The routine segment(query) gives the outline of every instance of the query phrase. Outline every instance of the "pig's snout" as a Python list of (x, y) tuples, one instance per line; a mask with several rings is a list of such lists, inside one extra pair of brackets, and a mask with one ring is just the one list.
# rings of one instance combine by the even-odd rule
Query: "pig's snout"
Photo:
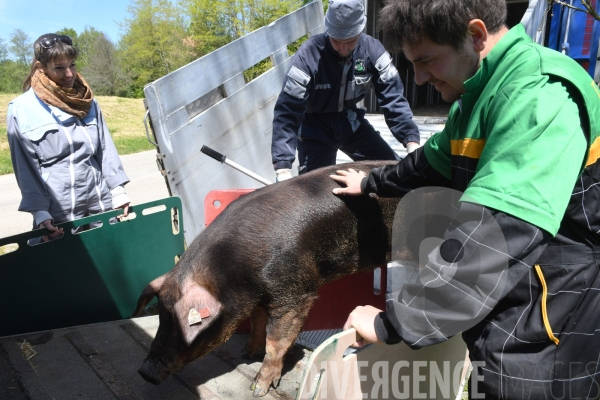
[(141, 367), (138, 371), (143, 378), (147, 381), (156, 385), (158, 385), (172, 374), (167, 372), (160, 362), (157, 362), (146, 359)]

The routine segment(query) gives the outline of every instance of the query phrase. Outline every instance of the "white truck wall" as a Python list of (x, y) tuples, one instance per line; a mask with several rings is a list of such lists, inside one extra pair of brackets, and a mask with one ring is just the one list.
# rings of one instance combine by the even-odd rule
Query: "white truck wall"
[(525, 27), (527, 33), (532, 39), (536, 43), (543, 45), (545, 44), (545, 34), (547, 17), (547, 13), (549, 6), (547, 0), (529, 0), (529, 6), (522, 19), (521, 22)]
[[(261, 188), (260, 183), (232, 168), (220, 163), (200, 152), (203, 144), (225, 155), (230, 159), (271, 181), (275, 180), (270, 151), (271, 146), (273, 110), (291, 60), (286, 46), (305, 35), (322, 33), (324, 19), (322, 2), (318, 0), (263, 27), (157, 80), (144, 88), (148, 110), (171, 194), (181, 197), (186, 240), (188, 244), (205, 228), (204, 199), (209, 191), (217, 189)], [(242, 72), (270, 56), (275, 67), (246, 85)]]

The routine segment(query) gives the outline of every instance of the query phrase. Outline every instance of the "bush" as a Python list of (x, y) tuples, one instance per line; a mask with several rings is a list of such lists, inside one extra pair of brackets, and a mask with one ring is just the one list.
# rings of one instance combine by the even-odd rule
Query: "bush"
[(22, 85), (29, 72), (29, 67), (13, 61), (11, 59), (6, 61), (0, 62), (0, 93), (20, 93), (22, 90)]

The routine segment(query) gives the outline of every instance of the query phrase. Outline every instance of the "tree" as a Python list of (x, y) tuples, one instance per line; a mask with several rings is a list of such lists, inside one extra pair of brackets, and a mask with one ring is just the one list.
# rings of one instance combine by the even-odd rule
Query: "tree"
[[(265, 25), (305, 4), (309, 0), (180, 0), (176, 2), (169, 0), (131, 0), (128, 11), (130, 16), (120, 25), (124, 33), (119, 44), (119, 56), (125, 69), (130, 72), (133, 80), (130, 91), (142, 96), (142, 88), (149, 83), (202, 56)], [(246, 71), (245, 76), (248, 81), (271, 67), (270, 60), (265, 60)]]
[(161, 77), (190, 62), (193, 58), (193, 54), (190, 50), (190, 43), (187, 39), (186, 26), (180, 7), (168, 0), (132, 0), (131, 4), (128, 9), (130, 16), (120, 26), (125, 32), (120, 41), (120, 54), (123, 66), (132, 74), (136, 92), (140, 95), (143, 86)]
[(99, 95), (108, 95), (112, 96), (120, 94), (124, 89), (127, 84), (127, 79), (126, 75), (123, 71), (117, 58), (115, 45), (108, 39), (104, 33), (101, 33), (96, 39), (92, 46), (88, 51), (88, 62), (85, 68), (81, 70), (83, 75), (90, 85), (95, 93)]
[(78, 36), (77, 32), (74, 29), (65, 27), (65, 28), (55, 32), (54, 33), (58, 35), (65, 35), (70, 37), (74, 42), (77, 40)]
[(208, 53), (259, 28), (264, 26), (302, 6), (304, 0), (184, 0), (184, 4), (190, 19), (189, 33), (195, 44), (195, 53), (199, 57)]
[(86, 67), (90, 61), (90, 57), (96, 45), (97, 40), (103, 37), (107, 40), (105, 33), (97, 30), (94, 27), (86, 26), (83, 32), (77, 36), (77, 38), (74, 44), (77, 49), (79, 53), (77, 63), (78, 67), (82, 68), (82, 69)]
[(1, 62), (0, 63), (0, 93), (17, 93), (21, 92), (22, 84), (29, 72), (29, 68), (13, 60), (6, 60)]
[(12, 32), (10, 39), (10, 45), (6, 44), (3, 39), (0, 39), (0, 92), (9, 93), (16, 93), (20, 92), (23, 81), (29, 72), (30, 63), (33, 58), (32, 43), (26, 33), (18, 28)]
[(4, 62), (8, 60), (8, 47), (4, 40), (5, 39), (0, 38), (0, 63)]
[(299, 8), (304, 5), (305, 1), (299, 0), (288, 0), (284, 1), (278, 0), (248, 0), (248, 5), (249, 21), (248, 28), (252, 31), (267, 25), (277, 19)]
[(33, 49), (32, 44), (33, 44), (28, 36), (23, 30), (19, 29), (15, 29), (11, 35), (10, 42), (12, 43), (9, 47), (10, 52), (14, 55), (16, 61), (20, 64), (27, 66), (30, 64), (33, 58)]
[[(303, 6), (304, 1), (296, 0), (289, 0), (285, 1), (277, 0), (247, 0), (248, 4), (247, 8), (248, 12), (248, 30), (253, 31), (269, 24), (279, 18)], [(259, 63), (252, 67), (244, 73), (246, 81), (249, 81), (265, 72), (273, 66), (270, 58)], [(305, 40), (304, 38), (300, 43)]]
[[(184, 4), (190, 19), (189, 32), (196, 58), (203, 56), (220, 47), (272, 22), (302, 6), (305, 0), (185, 0)], [(271, 68), (271, 63), (269, 59), (258, 63), (244, 73), (245, 79), (249, 81)]]
[(236, 38), (230, 35), (230, 30), (227, 26), (226, 19), (222, 12), (222, 1), (206, 0), (187, 0), (184, 4), (190, 20), (189, 28), (189, 32), (195, 58), (198, 58), (211, 52), (223, 46)]

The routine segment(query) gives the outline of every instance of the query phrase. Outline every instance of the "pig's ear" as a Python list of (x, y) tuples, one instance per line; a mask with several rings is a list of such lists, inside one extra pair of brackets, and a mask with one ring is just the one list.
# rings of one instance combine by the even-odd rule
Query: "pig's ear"
[(130, 318), (138, 316), (142, 310), (153, 298), (161, 289), (166, 277), (166, 274), (155, 279), (151, 282), (148, 285), (143, 291), (138, 300), (136, 309), (135, 310)]
[(183, 291), (182, 296), (175, 305), (175, 309), (184, 340), (189, 347), (200, 332), (204, 330), (213, 323), (220, 313), (221, 307), (221, 303), (202, 286), (193, 281), (188, 281), (183, 286)]

